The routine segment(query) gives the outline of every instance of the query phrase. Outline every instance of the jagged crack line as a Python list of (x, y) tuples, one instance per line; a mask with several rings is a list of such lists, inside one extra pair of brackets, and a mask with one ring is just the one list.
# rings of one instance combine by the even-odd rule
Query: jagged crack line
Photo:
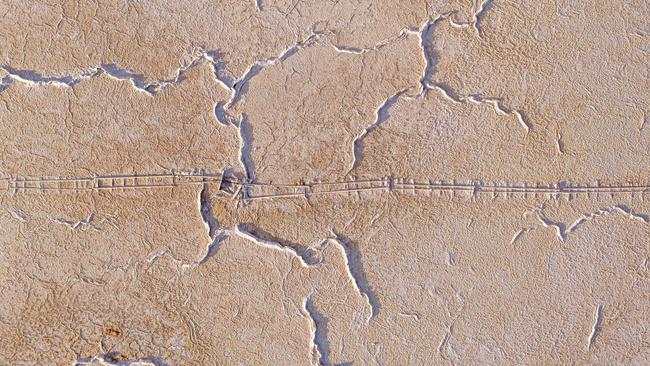
[(119, 360), (119, 355), (110, 353), (108, 354), (99, 355), (91, 358), (82, 358), (72, 364), (74, 366), (170, 366), (168, 363), (157, 357), (145, 357), (134, 360)]
[(193, 265), (200, 265), (204, 263), (217, 252), (222, 241), (226, 239), (231, 231), (230, 229), (219, 229), (219, 224), (213, 213), (211, 198), (207, 182), (204, 182), (202, 188), (199, 193), (198, 202), (199, 212), (208, 234), (210, 241), (207, 246), (205, 255), (200, 259), (194, 262)]
[(311, 340), (310, 340), (312, 351), (312, 357), (318, 361), (319, 365), (324, 366), (333, 366), (329, 360), (329, 343), (327, 340), (327, 324), (328, 320), (318, 311), (314, 305), (313, 300), (310, 293), (303, 302), (303, 311), (306, 317), (310, 320)]
[(312, 267), (320, 264), (320, 260), (311, 255), (309, 249), (305, 249), (296, 244), (283, 241), (279, 239), (273, 238), (269, 235), (255, 228), (248, 224), (240, 224), (236, 226), (220, 229), (216, 231), (206, 249), (206, 254), (200, 259), (193, 262), (189, 267), (199, 265), (204, 263), (210, 258), (216, 254), (219, 249), (222, 242), (229, 237), (234, 236), (247, 240), (261, 247), (282, 251), (298, 259), (303, 267)]
[[(425, 65), (417, 88), (420, 92), (411, 99), (416, 99), (424, 97), (430, 89), (432, 76), (436, 71), (436, 54), (433, 45), (433, 34), (435, 27), (438, 22), (449, 18), (455, 12), (449, 12), (440, 15), (423, 23), (417, 32), (411, 29), (402, 30), (398, 37), (409, 34), (417, 34)], [(410, 87), (399, 91), (395, 94), (389, 97), (377, 108), (375, 121), (370, 125), (360, 134), (353, 140), (353, 159), (352, 166), (345, 175), (349, 175), (358, 167), (362, 159), (363, 149), (363, 141), (367, 135), (383, 123), (388, 117), (388, 112), (398, 99), (414, 87)], [(364, 53), (366, 49), (347, 49), (352, 53)]]
[(375, 294), (371, 289), (367, 281), (366, 276), (361, 259), (361, 254), (356, 244), (349, 238), (342, 235), (332, 228), (331, 231), (332, 237), (332, 241), (339, 247), (343, 254), (347, 272), (356, 290), (361, 297), (364, 298), (370, 311), (367, 320), (368, 323), (379, 313), (380, 305)]
[(24, 83), (30, 85), (50, 85), (60, 87), (68, 87), (73, 86), (84, 80), (95, 77), (101, 73), (101, 68), (92, 68), (85, 71), (78, 75), (46, 76), (30, 70), (22, 70), (14, 68), (8, 65), (0, 65), (0, 70), (5, 71), (8, 75), (3, 78), (2, 90), (6, 89), (13, 81)]
[[(257, 62), (249, 66), (249, 67), (240, 78), (234, 81), (220, 74), (220, 66), (214, 54), (208, 56), (212, 61), (214, 71), (215, 79), (231, 91), (231, 98), (226, 102), (217, 102), (214, 108), (214, 114), (217, 121), (223, 125), (230, 125), (238, 128), (239, 136), (241, 143), (239, 158), (246, 177), (249, 182), (254, 181), (254, 163), (252, 157), (252, 128), (248, 121), (247, 116), (242, 113), (236, 118), (227, 112), (234, 107), (248, 90), (249, 82), (264, 69), (269, 66), (286, 61), (290, 57), (298, 52), (302, 49), (311, 46), (317, 42), (322, 33), (312, 31), (311, 35), (305, 39), (286, 49), (278, 55)], [(244, 198), (246, 198), (246, 190), (243, 190)]]
[(316, 32), (308, 38), (287, 49), (279, 56), (266, 59), (251, 66), (239, 80), (235, 81), (226, 71), (219, 51), (208, 51), (200, 50), (187, 65), (179, 67), (176, 71), (176, 75), (172, 79), (148, 80), (144, 75), (118, 66), (110, 63), (102, 63), (77, 75), (46, 76), (34, 71), (17, 69), (8, 65), (0, 65), (0, 69), (9, 74), (1, 80), (0, 87), (0, 93), (9, 87), (14, 81), (32, 85), (49, 85), (61, 87), (71, 87), (85, 80), (96, 78), (103, 74), (120, 81), (128, 81), (137, 90), (153, 96), (168, 87), (179, 83), (184, 80), (184, 73), (208, 61), (213, 69), (214, 79), (222, 86), (233, 93), (233, 98), (229, 101), (228, 108), (234, 104), (244, 91), (249, 80), (265, 67), (288, 58), (300, 49), (311, 45), (320, 34)]
[(255, 233), (250, 229), (247, 228), (248, 225), (242, 225), (240, 224), (233, 229), (232, 233), (242, 238), (252, 242), (259, 246), (276, 250), (279, 250), (297, 258), (303, 267), (311, 267), (318, 263), (313, 260), (308, 254), (307, 251), (302, 249), (295, 245), (289, 244), (274, 240), (267, 239), (262, 236)]
[(194, 262), (194, 265), (201, 265), (203, 264), (218, 252), (219, 249), (222, 242), (229, 237), (229, 233), (233, 231), (229, 229), (223, 229), (216, 232), (211, 242), (207, 246), (205, 255), (199, 260)]
[(203, 222), (206, 227), (208, 231), (208, 235), (210, 239), (214, 240), (217, 231), (219, 227), (218, 221), (214, 218), (212, 210), (212, 204), (210, 198), (210, 194), (208, 188), (208, 183), (204, 183), (202, 188), (199, 194), (199, 209)]
[(517, 231), (512, 238), (510, 242), (510, 245), (512, 245), (520, 239), (524, 234), (529, 232), (535, 229), (535, 227), (532, 227), (528, 228), (524, 228)]
[(11, 76), (9, 75), (7, 75), (0, 80), (0, 93), (7, 89), (13, 82), (13, 80)]
[(8, 208), (7, 210), (12, 217), (22, 223), (26, 222), (27, 220), (27, 215), (21, 211), (13, 208)]
[(575, 221), (565, 232), (565, 236), (570, 233), (574, 232), (581, 226), (589, 221), (602, 216), (606, 216), (613, 213), (621, 213), (626, 217), (630, 219), (640, 221), (646, 224), (649, 223), (648, 219), (643, 215), (633, 213), (631, 210), (624, 206), (619, 205), (589, 213), (584, 215)]
[(420, 93), (424, 94), (428, 87), (431, 78), (436, 69), (435, 53), (433, 47), (433, 32), (435, 28), (435, 24), (439, 19), (439, 17), (428, 21), (423, 24), (419, 32), (420, 46), (422, 50), (423, 59), (425, 64), (422, 75), (419, 82), (420, 86)]
[(215, 104), (214, 113), (216, 119), (219, 123), (225, 126), (231, 125), (237, 127), (239, 124), (239, 120), (231, 115), (226, 111), (225, 106), (226, 102), (220, 101)]
[(312, 34), (307, 38), (284, 50), (280, 55), (268, 58), (257, 62), (249, 66), (249, 67), (240, 78), (233, 83), (232, 90), (232, 94), (230, 99), (226, 105), (226, 109), (231, 109), (241, 98), (247, 91), (250, 80), (257, 75), (264, 69), (269, 66), (286, 61), (290, 57), (297, 53), (302, 49), (314, 45), (322, 34), (320, 33), (312, 32)]
[[(440, 15), (435, 18), (424, 23), (421, 27), (418, 33), (425, 67), (421, 78), (419, 87), (420, 91), (418, 97), (426, 95), (427, 91), (433, 88), (438, 89), (442, 95), (453, 102), (460, 103), (467, 101), (479, 104), (488, 104), (492, 106), (498, 115), (503, 115), (514, 116), (527, 133), (531, 130), (532, 126), (523, 111), (511, 110), (503, 106), (500, 100), (496, 98), (484, 98), (479, 95), (473, 95), (461, 97), (452, 92), (450, 88), (446, 84), (432, 81), (433, 76), (436, 72), (437, 68), (436, 52), (434, 48), (433, 36), (435, 28), (438, 22), (445, 20), (449, 20), (453, 24), (452, 14), (456, 13), (452, 11)], [(479, 9), (475, 15), (474, 27), (478, 30), (477, 22), (479, 22), (483, 13), (485, 12), (489, 4), (489, 0), (481, 2)]]
[(252, 146), (253, 138), (252, 127), (249, 122), (246, 115), (242, 114), (238, 127), (240, 142), (240, 161), (246, 175), (248, 182), (253, 182), (255, 178), (254, 175), (254, 163), (252, 157)]
[(71, 230), (76, 231), (84, 227), (90, 228), (94, 230), (99, 232), (103, 231), (102, 229), (93, 224), (94, 217), (94, 213), (90, 213), (86, 218), (75, 222), (70, 220), (62, 219), (64, 218), (48, 216), (50, 220), (56, 223), (68, 226)]
[(410, 90), (411, 88), (403, 89), (385, 99), (383, 103), (378, 107), (375, 113), (375, 120), (353, 140), (353, 161), (351, 167), (347, 173), (349, 175), (360, 165), (363, 154), (363, 142), (367, 135), (376, 129), (388, 119), (390, 115), (389, 114), (390, 109), (396, 104), (400, 97)]
[(132, 85), (135, 88), (146, 93), (151, 96), (156, 95), (158, 82), (147, 83), (143, 75), (138, 73), (135, 73), (131, 71), (118, 68), (115, 64), (102, 64), (101, 67), (106, 73), (109, 76), (117, 80), (125, 81), (129, 81)]
[(646, 224), (650, 224), (650, 216), (643, 214), (636, 213), (631, 209), (624, 205), (618, 205), (613, 208), (617, 211), (630, 219), (634, 220), (639, 221)]
[(429, 88), (438, 90), (441, 95), (446, 99), (456, 104), (469, 103), (480, 105), (486, 105), (491, 106), (497, 115), (504, 116), (513, 116), (527, 133), (532, 129), (532, 124), (528, 121), (523, 112), (517, 110), (513, 110), (504, 106), (501, 99), (497, 98), (483, 97), (480, 95), (476, 94), (464, 96), (459, 95), (452, 90), (447, 84), (440, 82), (431, 83)]
[(481, 23), (484, 17), (486, 12), (487, 12), (491, 5), (491, 0), (474, 0), (473, 7), (477, 8), (474, 16), (474, 20), (472, 23), (473, 27), (478, 34), (479, 38), (483, 38), (483, 31), (481, 27)]
[(587, 350), (589, 351), (594, 343), (597, 337), (601, 330), (602, 326), (603, 310), (604, 306), (602, 304), (598, 304), (595, 309), (594, 314), (594, 322), (592, 326), (592, 330), (588, 338), (587, 343)]
[(177, 84), (184, 80), (184, 74), (189, 70), (199, 65), (208, 59), (207, 53), (203, 52), (193, 59), (188, 65), (180, 67), (176, 70), (176, 76), (171, 79), (167, 79), (147, 81), (147, 78), (142, 74), (118, 67), (114, 64), (104, 63), (86, 70), (77, 75), (46, 76), (31, 70), (22, 70), (14, 68), (8, 65), (0, 65), (0, 70), (3, 70), (9, 75), (3, 78), (3, 83), (0, 87), (0, 92), (5, 89), (14, 81), (30, 85), (48, 85), (60, 87), (71, 87), (83, 81), (96, 78), (104, 74), (116, 80), (130, 82), (135, 89), (143, 92), (152, 97), (167, 87)]
[(647, 225), (650, 224), (650, 219), (646, 215), (635, 213), (630, 209), (622, 204), (608, 208), (602, 209), (589, 213), (585, 214), (576, 220), (567, 228), (565, 224), (551, 221), (542, 216), (538, 212), (538, 218), (544, 227), (555, 229), (556, 234), (561, 241), (565, 241), (568, 237), (568, 235), (576, 231), (581, 226), (589, 222), (594, 219), (616, 213), (621, 214), (629, 219), (643, 223)]
[(432, 19), (430, 18), (422, 25), (417, 33), (420, 41), (419, 44), (422, 51), (423, 60), (425, 65), (419, 83), (419, 92), (418, 97), (424, 97), (430, 88), (433, 76), (436, 72), (437, 68), (436, 52), (434, 47), (433, 36), (437, 23), (446, 19), (451, 19), (451, 17), (455, 12), (451, 12), (443, 13)]
[(219, 51), (203, 51), (203, 57), (210, 62), (212, 69), (214, 78), (223, 88), (228, 90), (232, 92), (233, 85), (235, 81), (234, 77), (227, 73), (225, 66), (226, 62), (222, 60), (223, 54)]
[(566, 231), (566, 227), (564, 224), (551, 221), (544, 217), (539, 214), (538, 215), (538, 219), (545, 228), (553, 228), (556, 232), (556, 234), (560, 240), (564, 242), (566, 239), (567, 235)]
[(357, 47), (341, 45), (333, 45), (335, 50), (340, 53), (347, 53), (351, 54), (360, 55), (370, 52), (377, 51), (393, 43), (404, 39), (410, 34), (416, 33), (412, 29), (407, 28), (403, 29), (395, 36), (390, 37), (377, 43), (372, 47)]

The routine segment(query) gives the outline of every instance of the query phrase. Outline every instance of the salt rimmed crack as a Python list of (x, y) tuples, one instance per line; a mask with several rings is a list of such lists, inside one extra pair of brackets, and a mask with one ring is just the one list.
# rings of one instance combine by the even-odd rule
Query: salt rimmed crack
[(263, 11), (264, 9), (264, 1), (262, 0), (253, 0), (255, 4), (257, 10), (259, 11)]
[(65, 73), (58, 75), (52, 75), (42, 74), (32, 70), (23, 70), (7, 65), (0, 65), (0, 69), (7, 74), (0, 82), (0, 92), (5, 91), (14, 81), (30, 85), (41, 86), (71, 87), (83, 81), (106, 75), (116, 80), (129, 82), (137, 90), (149, 95), (154, 96), (163, 90), (184, 80), (184, 73), (206, 62), (212, 66), (214, 79), (223, 87), (231, 92), (232, 96), (228, 103), (228, 108), (232, 107), (241, 97), (247, 88), (248, 82), (264, 68), (277, 63), (284, 61), (301, 49), (313, 45), (323, 33), (313, 32), (309, 37), (284, 50), (280, 55), (271, 57), (257, 62), (250, 66), (242, 76), (236, 80), (226, 72), (222, 54), (218, 51), (208, 51), (200, 49), (195, 50), (191, 61), (177, 69), (173, 78), (167, 79), (152, 80), (140, 73), (109, 63), (103, 63), (89, 68), (77, 74)]
[(8, 208), (7, 210), (12, 217), (22, 223), (25, 223), (27, 220), (27, 215), (23, 212), (14, 208)]
[(240, 150), (239, 159), (245, 175), (249, 182), (255, 181), (254, 172), (254, 162), (252, 156), (252, 142), (253, 138), (252, 127), (248, 120), (248, 117), (243, 113), (237, 116), (230, 113), (230, 109), (234, 108), (248, 90), (250, 81), (266, 68), (285, 61), (303, 49), (315, 45), (324, 33), (318, 32), (312, 30), (311, 34), (306, 38), (297, 42), (292, 46), (287, 48), (278, 55), (267, 58), (256, 62), (249, 66), (242, 76), (236, 80), (233, 80), (222, 72), (222, 68), (215, 55), (208, 55), (211, 57), (215, 78), (220, 84), (230, 90), (231, 96), (228, 101), (220, 101), (215, 104), (214, 111), (215, 119), (221, 124), (226, 126), (230, 125), (238, 129), (238, 133), (240, 140)]
[(420, 28), (418, 32), (422, 54), (425, 65), (422, 75), (419, 82), (419, 95), (424, 96), (429, 89), (429, 86), (436, 71), (437, 62), (433, 39), (433, 33), (437, 24), (442, 21), (447, 19), (451, 19), (451, 16), (456, 12), (449, 12), (439, 15), (432, 19), (427, 20)]
[(238, 127), (240, 142), (240, 153), (239, 158), (244, 170), (246, 177), (249, 182), (253, 182), (255, 180), (254, 171), (254, 162), (252, 156), (252, 144), (253, 138), (252, 127), (249, 122), (246, 114), (242, 114), (237, 127)]
[(210, 242), (206, 247), (206, 251), (203, 257), (197, 260), (190, 265), (186, 265), (183, 267), (191, 267), (203, 264), (213, 256), (217, 253), (220, 248), (221, 243), (229, 237), (228, 234), (231, 231), (228, 229), (219, 229), (215, 234)]
[(317, 43), (317, 40), (324, 34), (322, 33), (312, 31), (311, 35), (305, 39), (298, 42), (292, 46), (286, 49), (277, 56), (258, 61), (251, 65), (249, 67), (240, 78), (235, 81), (232, 86), (231, 91), (232, 94), (230, 99), (226, 105), (226, 109), (229, 109), (235, 106), (248, 89), (248, 85), (251, 79), (260, 73), (261, 71), (270, 66), (283, 62), (303, 49), (311, 46)]
[(98, 76), (102, 71), (101, 67), (90, 68), (77, 75), (70, 74), (54, 75), (46, 75), (30, 70), (24, 70), (15, 68), (8, 65), (0, 65), (0, 70), (4, 71), (7, 75), (3, 79), (0, 91), (4, 90), (14, 82), (24, 83), (28, 85), (37, 86), (71, 87), (85, 80), (91, 79)]
[[(422, 74), (417, 85), (400, 91), (390, 96), (378, 107), (375, 120), (353, 140), (353, 162), (346, 175), (351, 175), (355, 169), (359, 166), (362, 159), (363, 142), (370, 132), (374, 131), (386, 119), (381, 116), (387, 117), (389, 109), (401, 98), (412, 100), (417, 100), (425, 97), (430, 90), (437, 89), (445, 97), (453, 102), (460, 103), (470, 102), (476, 104), (486, 104), (492, 106), (498, 115), (514, 117), (527, 133), (531, 130), (532, 126), (523, 111), (511, 109), (504, 106), (501, 99), (486, 97), (476, 94), (465, 96), (457, 96), (446, 84), (434, 81), (433, 77), (437, 70), (437, 56), (434, 46), (433, 36), (436, 26), (443, 21), (448, 21), (454, 28), (466, 28), (473, 27), (481, 37), (482, 35), (479, 24), (489, 6), (490, 0), (484, 0), (479, 2), (475, 0), (473, 6), (476, 10), (474, 14), (474, 20), (470, 23), (461, 23), (454, 20), (453, 16), (458, 11), (452, 11), (440, 14), (435, 17), (429, 17), (418, 29), (408, 28), (402, 30), (399, 34), (384, 41), (371, 48), (359, 48), (347, 46), (334, 46), (337, 51), (356, 54), (361, 54), (379, 49), (384, 46), (412, 34), (417, 35), (424, 64)], [(408, 92), (417, 89), (417, 94), (411, 96)]]
[(340, 53), (347, 53), (351, 54), (360, 55), (370, 52), (377, 51), (391, 44), (406, 38), (411, 34), (415, 33), (416, 30), (409, 28), (404, 28), (396, 35), (388, 38), (377, 43), (372, 47), (357, 47), (341, 45), (336, 44), (332, 45), (335, 50)]
[(277, 250), (290, 254), (292, 256), (297, 258), (303, 267), (311, 267), (320, 264), (319, 260), (314, 258), (309, 249), (310, 248), (303, 248), (295, 244), (282, 241), (276, 238), (269, 238), (258, 230), (248, 225), (238, 225), (228, 232), (232, 234), (247, 240), (261, 247)]
[[(407, 98), (411, 100), (418, 99), (425, 97), (429, 89), (429, 83), (436, 69), (435, 53), (433, 49), (433, 32), (436, 24), (441, 21), (450, 18), (454, 12), (448, 12), (426, 20), (418, 30), (408, 28), (402, 31), (394, 39), (400, 39), (410, 34), (414, 34), (418, 36), (424, 62), (424, 67), (417, 86), (413, 86), (400, 90), (385, 99), (375, 112), (375, 120), (358, 135), (353, 139), (353, 160), (351, 166), (346, 175), (351, 175), (355, 169), (359, 166), (363, 157), (363, 144), (366, 137), (388, 119), (390, 108), (397, 103), (400, 98)], [(415, 89), (419, 92), (414, 96), (407, 94)]]
[(367, 320), (368, 323), (378, 314), (380, 306), (376, 296), (370, 287), (367, 282), (366, 276), (361, 259), (361, 255), (356, 244), (352, 242), (349, 238), (345, 237), (338, 233), (333, 227), (330, 231), (332, 235), (330, 239), (342, 252), (347, 273), (358, 294), (364, 299), (369, 309), (369, 314)]
[(204, 183), (198, 195), (198, 210), (210, 240), (206, 248), (206, 252), (203, 257), (195, 261), (190, 265), (184, 265), (184, 267), (190, 267), (203, 264), (218, 251), (220, 245), (228, 236), (229, 229), (221, 229), (219, 224), (213, 212), (212, 201), (208, 183)]
[(327, 339), (327, 318), (322, 315), (316, 308), (313, 302), (312, 295), (311, 293), (303, 300), (301, 312), (310, 322), (309, 326), (311, 335), (310, 341), (312, 353), (312, 358), (319, 366), (331, 366), (332, 364), (329, 359), (329, 343)]
[(271, 238), (268, 234), (264, 233), (250, 225), (240, 224), (233, 227), (223, 228), (216, 231), (212, 238), (212, 241), (206, 246), (206, 252), (200, 259), (193, 262), (190, 266), (196, 266), (204, 263), (211, 257), (216, 254), (222, 242), (231, 237), (238, 237), (246, 240), (261, 247), (280, 251), (298, 259), (302, 267), (313, 267), (321, 264), (321, 259), (317, 258), (312, 248), (305, 248), (299, 245), (275, 238)]
[(487, 11), (491, 5), (491, 0), (473, 0), (473, 5), (472, 7), (476, 9), (474, 14), (474, 18), (472, 22), (472, 26), (478, 35), (480, 39), (483, 37), (483, 32), (481, 27), (481, 23)]
[(208, 183), (204, 183), (202, 188), (199, 194), (199, 198), (198, 202), (200, 215), (201, 215), (203, 222), (207, 229), (209, 238), (213, 240), (219, 228), (219, 224), (213, 214), (211, 198), (208, 186)]
[(168, 363), (157, 357), (145, 357), (134, 360), (120, 360), (118, 355), (110, 353), (95, 356), (90, 358), (84, 358), (72, 363), (72, 366), (169, 366)]
[(65, 73), (60, 75), (49, 75), (43, 74), (30, 70), (23, 70), (12, 67), (8, 65), (0, 65), (0, 69), (9, 74), (3, 80), (0, 92), (6, 89), (12, 82), (18, 82), (34, 86), (72, 87), (84, 81), (96, 78), (105, 75), (116, 80), (129, 82), (136, 90), (143, 92), (150, 96), (154, 96), (163, 90), (184, 80), (184, 74), (188, 71), (209, 60), (208, 53), (201, 52), (193, 58), (190, 63), (177, 69), (174, 77), (170, 79), (150, 80), (142, 74), (118, 66), (110, 63), (103, 63), (76, 74)]
[(351, 166), (347, 173), (349, 175), (360, 165), (363, 155), (363, 146), (364, 140), (371, 132), (375, 130), (388, 119), (390, 110), (397, 102), (401, 96), (408, 92), (411, 88), (401, 90), (385, 99), (383, 103), (378, 107), (375, 113), (375, 120), (358, 135), (353, 141), (353, 161)]
[(551, 221), (545, 217), (539, 212), (537, 212), (537, 217), (543, 227), (554, 229), (559, 239), (564, 242), (568, 237), (568, 235), (576, 231), (581, 226), (589, 222), (594, 219), (616, 213), (621, 214), (629, 219), (643, 223), (647, 225), (650, 224), (650, 218), (645, 215), (636, 213), (627, 207), (622, 205), (618, 205), (611, 207), (598, 210), (590, 213), (584, 214), (576, 220), (568, 227), (563, 223)]
[(523, 228), (516, 232), (513, 236), (510, 242), (510, 245), (512, 245), (516, 242), (525, 234), (536, 229), (536, 226), (532, 226), (534, 227), (524, 228)]
[(0, 69), (8, 74), (0, 81), (0, 92), (4, 91), (14, 82), (19, 82), (31, 85), (47, 85), (59, 87), (71, 87), (83, 81), (105, 75), (116, 80), (129, 82), (137, 90), (143, 92), (150, 96), (155, 96), (163, 90), (183, 81), (188, 71), (206, 62), (210, 64), (213, 70), (213, 78), (221, 86), (231, 92), (230, 100), (217, 102), (214, 108), (215, 120), (225, 126), (232, 126), (237, 129), (240, 140), (240, 151), (239, 158), (243, 171), (250, 183), (254, 180), (254, 163), (252, 157), (252, 127), (245, 114), (231, 115), (228, 111), (236, 105), (247, 91), (251, 80), (267, 67), (283, 62), (303, 49), (314, 45), (324, 33), (312, 31), (311, 34), (306, 38), (283, 50), (279, 55), (270, 57), (253, 63), (239, 79), (234, 79), (226, 70), (222, 55), (219, 51), (207, 51), (200, 49), (196, 49), (190, 62), (178, 68), (174, 77), (166, 80), (149, 80), (142, 74), (118, 67), (114, 64), (103, 63), (77, 75), (67, 74), (56, 76), (44, 75), (28, 70), (19, 70), (6, 65), (0, 65)]
[(485, 97), (478, 94), (466, 95), (459, 95), (452, 90), (447, 84), (440, 82), (433, 82), (428, 87), (436, 90), (446, 99), (456, 104), (470, 103), (478, 105), (487, 105), (493, 108), (496, 114), (500, 116), (513, 116), (528, 134), (532, 128), (532, 124), (527, 119), (523, 111), (514, 110), (504, 106), (501, 98)]
[(94, 213), (90, 213), (86, 218), (75, 222), (75, 221), (64, 219), (64, 218), (49, 216), (50, 220), (56, 223), (68, 226), (71, 230), (76, 231), (82, 228), (89, 228), (99, 232), (104, 231), (93, 223), (94, 217)]
[(589, 351), (593, 345), (596, 339), (602, 328), (603, 310), (604, 306), (601, 304), (597, 304), (595, 308), (594, 315), (594, 321), (591, 332), (587, 340), (587, 350)]

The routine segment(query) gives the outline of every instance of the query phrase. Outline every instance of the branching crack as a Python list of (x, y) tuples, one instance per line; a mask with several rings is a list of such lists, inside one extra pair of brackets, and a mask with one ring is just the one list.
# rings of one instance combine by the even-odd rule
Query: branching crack
[(420, 44), (425, 65), (422, 76), (419, 82), (419, 95), (424, 96), (429, 89), (429, 85), (432, 81), (432, 77), (436, 70), (437, 61), (433, 43), (433, 33), (438, 22), (442, 21), (446, 19), (451, 19), (451, 16), (456, 12), (447, 12), (425, 22), (421, 27), (418, 33)]
[[(250, 81), (263, 70), (268, 67), (283, 62), (303, 49), (315, 45), (324, 33), (312, 30), (310, 36), (305, 39), (299, 41), (292, 46), (286, 49), (277, 56), (273, 56), (263, 60), (256, 62), (249, 67), (239, 79), (233, 80), (222, 72), (219, 64), (215, 56), (211, 56), (212, 63), (214, 70), (215, 79), (223, 86), (230, 90), (231, 94), (231, 98), (227, 101), (221, 101), (217, 102), (214, 108), (214, 114), (217, 121), (221, 124), (225, 126), (231, 125), (238, 129), (240, 140), (240, 153), (239, 158), (244, 172), (249, 182), (255, 181), (254, 172), (254, 163), (252, 157), (252, 127), (248, 121), (247, 115), (243, 113), (236, 117), (228, 112), (235, 107), (248, 90)], [(261, 10), (261, 1), (258, 4)]]
[(298, 42), (285, 50), (277, 56), (274, 56), (257, 62), (251, 65), (238, 80), (236, 80), (230, 89), (232, 94), (231, 98), (226, 105), (226, 109), (232, 108), (241, 99), (242, 95), (246, 93), (250, 80), (261, 72), (265, 68), (285, 61), (289, 58), (294, 55), (302, 49), (309, 47), (317, 43), (318, 39), (323, 35), (323, 33), (312, 31), (311, 35), (305, 39)]
[(608, 208), (599, 210), (586, 214), (579, 218), (568, 227), (562, 223), (552, 221), (542, 216), (540, 212), (537, 212), (538, 219), (544, 228), (553, 228), (556, 232), (556, 234), (560, 240), (564, 242), (567, 239), (568, 235), (576, 231), (579, 227), (596, 218), (616, 213), (619, 213), (632, 220), (641, 222), (646, 224), (650, 224), (650, 218), (646, 215), (636, 213), (627, 207), (622, 205), (618, 205)]
[(93, 224), (94, 214), (90, 213), (86, 218), (78, 221), (67, 220), (59, 217), (55, 217), (49, 216), (50, 220), (56, 223), (68, 226), (71, 230), (75, 231), (79, 230), (83, 228), (88, 228), (99, 232), (103, 231), (102, 229)]
[[(353, 159), (351, 167), (345, 175), (351, 175), (359, 166), (363, 157), (363, 142), (366, 137), (388, 119), (388, 111), (401, 97), (410, 100), (417, 100), (426, 96), (429, 90), (434, 88), (439, 90), (444, 97), (456, 103), (470, 102), (476, 104), (486, 104), (492, 106), (498, 115), (515, 117), (528, 134), (532, 126), (523, 112), (505, 107), (500, 99), (483, 97), (477, 94), (466, 96), (456, 96), (445, 83), (434, 82), (433, 77), (437, 70), (437, 62), (433, 39), (433, 33), (438, 23), (447, 20), (453, 27), (464, 28), (472, 26), (481, 37), (479, 25), (481, 19), (488, 6), (490, 0), (484, 0), (480, 2), (474, 1), (473, 7), (477, 9), (472, 23), (458, 23), (452, 18), (456, 11), (447, 12), (426, 20), (419, 29), (404, 29), (397, 35), (381, 42), (370, 48), (360, 48), (345, 46), (334, 46), (337, 51), (356, 54), (361, 54), (379, 49), (397, 40), (402, 39), (410, 34), (414, 34), (418, 36), (424, 64), (424, 69), (417, 85), (401, 90), (390, 96), (377, 108), (375, 120), (353, 140)], [(416, 95), (408, 95), (413, 90), (417, 90)]]
[[(238, 129), (240, 140), (240, 160), (244, 172), (249, 182), (254, 181), (254, 165), (251, 152), (252, 130), (245, 114), (234, 116), (229, 114), (229, 110), (234, 107), (247, 91), (252, 78), (259, 74), (265, 68), (285, 61), (303, 49), (314, 45), (324, 33), (312, 30), (311, 34), (306, 38), (297, 42), (277, 55), (253, 63), (239, 79), (235, 79), (226, 72), (222, 54), (218, 51), (208, 51), (197, 49), (190, 63), (177, 69), (175, 77), (168, 80), (157, 80), (149, 81), (144, 75), (110, 64), (105, 63), (76, 75), (46, 76), (30, 70), (20, 70), (7, 65), (0, 65), (0, 69), (8, 74), (0, 82), (0, 93), (8, 88), (14, 81), (32, 85), (49, 85), (61, 87), (71, 87), (85, 80), (95, 78), (105, 74), (114, 79), (124, 81), (129, 81), (134, 88), (147, 94), (153, 96), (170, 86), (175, 85), (184, 80), (186, 72), (206, 62), (210, 64), (213, 70), (213, 77), (218, 84), (231, 92), (231, 98), (227, 101), (218, 101), (214, 108), (214, 114), (217, 121), (221, 124), (226, 126), (231, 125)], [(258, 0), (256, 4), (261, 11), (263, 2)]]

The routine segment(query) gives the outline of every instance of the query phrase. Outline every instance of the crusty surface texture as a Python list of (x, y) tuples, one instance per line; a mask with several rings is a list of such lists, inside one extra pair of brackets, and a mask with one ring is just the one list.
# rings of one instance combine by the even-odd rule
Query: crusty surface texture
[(0, 365), (319, 365), (650, 365), (650, 55), (650, 5), (645, 1), (511, 1), (507, 0), (351, 1), (8, 1), (0, 3), (0, 298)]

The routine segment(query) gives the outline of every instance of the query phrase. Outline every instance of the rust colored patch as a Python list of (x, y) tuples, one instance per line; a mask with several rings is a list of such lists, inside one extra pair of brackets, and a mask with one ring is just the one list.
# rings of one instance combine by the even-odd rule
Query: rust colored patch
[(121, 330), (120, 329), (116, 327), (111, 326), (107, 328), (106, 327), (105, 334), (112, 337), (116, 337), (120, 335), (121, 334)]

